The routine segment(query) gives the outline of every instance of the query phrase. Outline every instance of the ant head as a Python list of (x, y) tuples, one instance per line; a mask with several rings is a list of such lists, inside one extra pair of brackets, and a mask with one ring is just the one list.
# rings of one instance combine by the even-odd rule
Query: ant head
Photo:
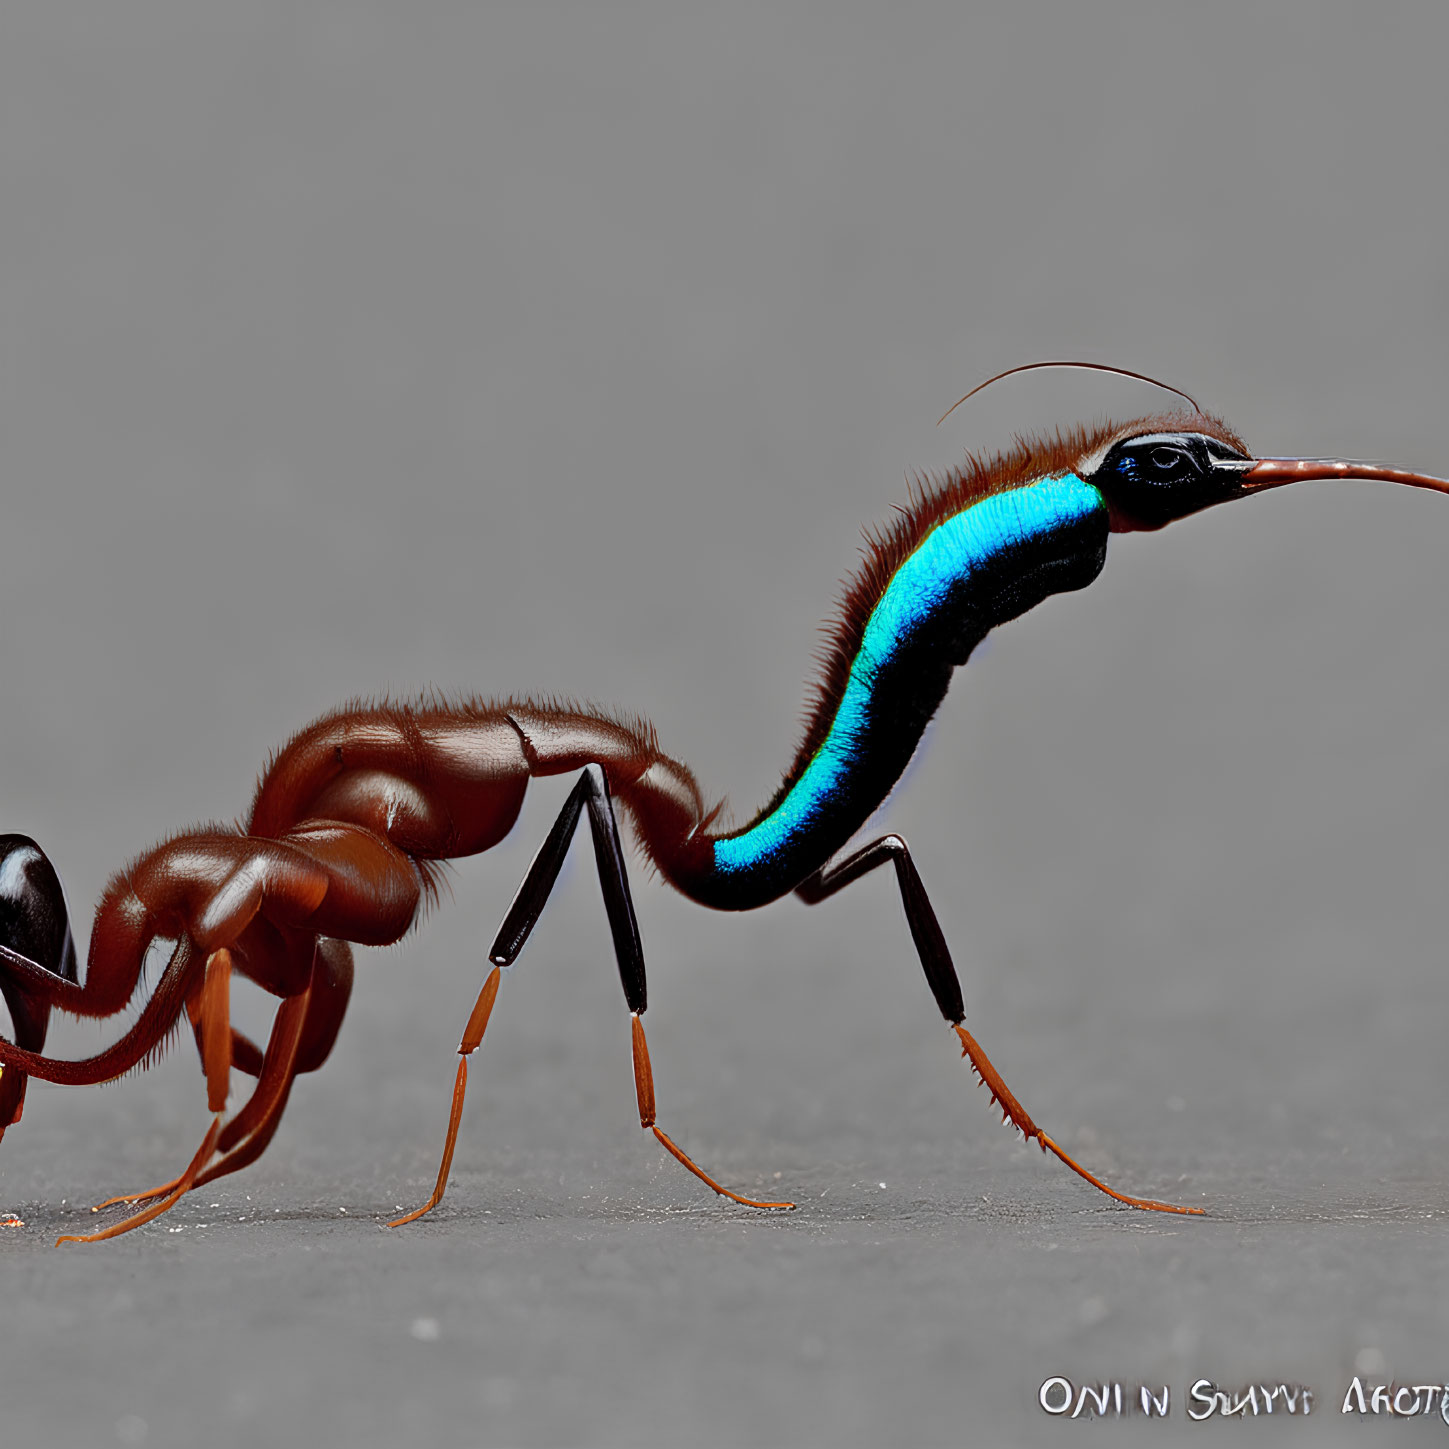
[(1076, 473), (1098, 489), (1110, 511), (1112, 531), (1151, 530), (1215, 504), (1296, 482), (1347, 479), (1390, 482), (1449, 494), (1449, 480), (1372, 463), (1332, 458), (1250, 457), (1239, 440), (1214, 419), (1201, 414), (1180, 414), (1142, 421), (1116, 430), (1078, 461)]
[[(1040, 369), (1092, 370), (1146, 382), (1191, 404), (1191, 410), (1142, 420), (1123, 429), (1107, 424), (1094, 437), (1082, 437), (1067, 466), (1100, 491), (1110, 511), (1112, 531), (1151, 530), (1214, 504), (1294, 482), (1330, 479), (1380, 480), (1449, 494), (1449, 479), (1368, 463), (1332, 458), (1252, 458), (1239, 440), (1220, 421), (1202, 413), (1189, 393), (1146, 375), (1102, 363), (1074, 361), (1041, 361), (1010, 368), (979, 384), (949, 409), (946, 417), (970, 397), (1003, 378)], [(1065, 439), (1060, 435), (1039, 450), (1048, 471), (1062, 463)], [(1032, 463), (1038, 450), (1023, 441), (1016, 463)]]
[(1029, 363), (1010, 368), (976, 386), (948, 410), (942, 422), (961, 404), (993, 384), (1016, 374), (1045, 369), (1089, 370), (1145, 382), (1190, 404), (1188, 409), (1144, 418), (1123, 428), (1109, 423), (1065, 437), (1061, 433), (1036, 445), (1024, 439), (1017, 461), (1042, 465), (1048, 471), (1066, 462), (1073, 472), (1099, 489), (1110, 511), (1113, 531), (1156, 529), (1173, 520), (1242, 494), (1241, 479), (1254, 463), (1238, 438), (1219, 420), (1204, 413), (1190, 394), (1145, 374), (1102, 363), (1058, 360)]
[(1100, 491), (1111, 512), (1114, 530), (1154, 529), (1219, 502), (1242, 496), (1244, 475), (1255, 463), (1234, 440), (1198, 430), (1155, 427), (1121, 436), (1093, 458), (1084, 462), (1082, 476)]

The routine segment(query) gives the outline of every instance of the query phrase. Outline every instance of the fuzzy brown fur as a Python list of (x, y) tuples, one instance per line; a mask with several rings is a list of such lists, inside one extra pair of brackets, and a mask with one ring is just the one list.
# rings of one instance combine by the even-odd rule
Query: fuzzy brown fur
[(1093, 426), (1080, 426), (1041, 437), (1018, 436), (1012, 449), (984, 460), (968, 452), (963, 464), (944, 475), (924, 475), (908, 481), (909, 502), (888, 525), (866, 529), (862, 563), (846, 581), (838, 607), (822, 629), (826, 637), (817, 655), (820, 673), (807, 706), (804, 740), (785, 779), (790, 782), (802, 772), (826, 738), (842, 697), (869, 618), (894, 574), (936, 526), (985, 497), (1070, 471), (1124, 438), (1155, 432), (1179, 431), (1204, 433), (1244, 452), (1242, 441), (1219, 419), (1202, 413), (1182, 410), (1146, 416), (1124, 425), (1106, 421)]

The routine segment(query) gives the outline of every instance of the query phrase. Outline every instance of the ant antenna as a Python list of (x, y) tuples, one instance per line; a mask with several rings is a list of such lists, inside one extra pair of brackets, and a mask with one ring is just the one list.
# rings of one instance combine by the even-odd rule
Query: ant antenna
[(1011, 368), (997, 374), (973, 388), (955, 403), (938, 421), (938, 427), (964, 402), (993, 383), (1015, 374), (1033, 370), (1052, 368), (1094, 370), (1145, 382), (1182, 398), (1191, 404), (1195, 411), (1202, 411), (1196, 401), (1186, 392), (1144, 374), (1101, 363), (1076, 361), (1053, 360), (1028, 363)]

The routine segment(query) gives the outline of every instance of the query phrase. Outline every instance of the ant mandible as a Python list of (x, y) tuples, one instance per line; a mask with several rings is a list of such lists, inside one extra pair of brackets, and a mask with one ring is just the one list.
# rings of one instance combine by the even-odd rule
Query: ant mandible
[[(158, 1216), (187, 1191), (255, 1161), (274, 1133), (296, 1075), (320, 1066), (335, 1040), (351, 989), (350, 943), (384, 945), (400, 939), (435, 893), (440, 862), (488, 850), (510, 832), (531, 778), (574, 773), (578, 780), (521, 885), (489, 952), (492, 967), (463, 1033), (449, 1125), (435, 1192), (405, 1223), (436, 1207), (446, 1186), (466, 1088), (468, 1058), (481, 1043), (504, 971), (519, 955), (546, 903), (575, 830), (586, 810), (620, 976), (630, 1013), (639, 1119), (682, 1164), (721, 1194), (753, 1207), (793, 1207), (744, 1197), (716, 1183), (658, 1127), (643, 1017), (647, 1002), (644, 960), (615, 812), (618, 805), (632, 818), (639, 848), (669, 884), (704, 906), (750, 910), (792, 893), (817, 905), (880, 866), (893, 866), (912, 939), (937, 1005), (1006, 1120), (1112, 1198), (1137, 1208), (1186, 1214), (1202, 1210), (1123, 1195), (1092, 1176), (1032, 1121), (967, 1028), (960, 984), (940, 925), (905, 840), (891, 833), (849, 851), (848, 844), (894, 787), (946, 692), (951, 675), (989, 632), (1055, 594), (1086, 587), (1103, 568), (1109, 533), (1155, 529), (1208, 507), (1300, 480), (1372, 479), (1449, 492), (1441, 478), (1344, 460), (1254, 458), (1231, 430), (1177, 389), (1154, 383), (1186, 401), (1187, 409), (1028, 440), (987, 462), (975, 458), (916, 494), (887, 531), (869, 536), (864, 562), (845, 587), (802, 743), (777, 792), (745, 827), (720, 831), (689, 769), (661, 751), (649, 724), (568, 703), (522, 699), (356, 703), (308, 725), (268, 765), (244, 827), (193, 829), (152, 849), (111, 882), (96, 913), (85, 984), (2, 957), (6, 995), (22, 979), (37, 1009), (109, 1017), (129, 1002), (153, 941), (174, 941), (172, 954), (132, 1029), (100, 1055), (76, 1063), (42, 1056), (38, 1044), (0, 1042), (7, 1092), (16, 1071), (70, 1084), (104, 1081), (150, 1059), (186, 1011), (197, 1037), (214, 1120), (191, 1164), (169, 1184), (115, 1201), (151, 1201), (128, 1219), (76, 1241), (111, 1237)], [(281, 999), (265, 1052), (230, 1027), (229, 983), (236, 970)], [(229, 1122), (222, 1122), (232, 1065), (258, 1078), (253, 1094)]]

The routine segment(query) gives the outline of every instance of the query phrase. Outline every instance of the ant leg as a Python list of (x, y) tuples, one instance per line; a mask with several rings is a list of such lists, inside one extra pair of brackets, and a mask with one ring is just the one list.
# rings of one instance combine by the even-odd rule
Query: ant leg
[(353, 980), (353, 959), (348, 942), (324, 937), (316, 942), (308, 985), (302, 993), (285, 999), (279, 1007), (260, 1080), (251, 1098), (222, 1131), (216, 1150), (226, 1155), (203, 1173), (194, 1186), (200, 1187), (247, 1166), (261, 1155), (275, 1135), (297, 1075), (317, 1070), (325, 1062), (337, 1038), (350, 998)]
[(467, 1059), (481, 1043), (496, 998), (501, 976), (501, 967), (495, 965), (487, 978), (468, 1020), (459, 1048), (459, 1056), (445, 1144), (436, 1184), (432, 1194), (423, 1206), (397, 1219), (389, 1221), (388, 1226), (397, 1227), (415, 1221), (428, 1213), (441, 1201), (447, 1186), (466, 1093), (467, 1079)]
[(1044, 1152), (1049, 1150), (1065, 1165), (1108, 1196), (1136, 1209), (1202, 1216), (1203, 1209), (1132, 1197), (1113, 1190), (1071, 1158), (1055, 1141), (1036, 1126), (964, 1024), (965, 1013), (959, 980), (943, 933), (904, 839), (892, 833), (868, 844), (838, 863), (824, 866), (798, 886), (795, 893), (807, 904), (818, 904), (883, 864), (893, 862), (910, 931), (928, 982), (943, 1015), (958, 1036), (963, 1053), (991, 1093), (992, 1104), (1003, 1107), (1003, 1119), (1022, 1131), (1027, 1142), (1035, 1138)]
[(300, 1067), (300, 1049), (318, 1003), (310, 990), (284, 1000), (279, 1007), (257, 1085), (247, 1102), (218, 1137), (217, 1152), (226, 1154), (205, 1170), (191, 1186), (198, 1189), (251, 1164), (265, 1151), (276, 1132)]
[(96, 1234), (64, 1236), (56, 1241), (98, 1241), (117, 1236), (154, 1219), (173, 1205), (193, 1185), (215, 1151), (229, 1092), (232, 1035), (229, 1012), (229, 989), (232, 966), (231, 951), (221, 947), (207, 958), (204, 977), (194, 1008), (194, 1018), (201, 1042), (203, 1068), (208, 1088), (208, 1106), (214, 1119), (203, 1146), (182, 1175), (161, 1187), (143, 1193), (112, 1198), (92, 1209), (96, 1211), (117, 1201), (142, 1201), (164, 1195), (163, 1203), (148, 1208)]
[(208, 1108), (214, 1115), (224, 1112), (228, 1096), (231, 1064), (230, 985), (232, 962), (230, 950), (223, 948), (214, 952), (208, 959), (202, 991), (202, 1062), (208, 1090)]
[(193, 1184), (197, 1175), (213, 1153), (221, 1127), (221, 1122), (218, 1116), (213, 1122), (196, 1155), (181, 1177), (177, 1179), (175, 1190), (157, 1202), (117, 1224), (92, 1234), (78, 1235), (63, 1235), (56, 1240), (57, 1247), (66, 1242), (97, 1242), (118, 1236), (144, 1224), (168, 1211)]
[[(218, 1136), (214, 1149), (224, 1155), (189, 1184), (196, 1189), (249, 1165), (265, 1150), (276, 1130), (295, 1078), (298, 1053), (310, 1002), (310, 990), (280, 1002), (257, 1083), (249, 1099)], [(115, 1204), (147, 1201), (174, 1193), (184, 1179), (179, 1177), (147, 1191), (108, 1198), (91, 1209), (96, 1212)]]
[[(325, 938), (317, 941), (308, 985), (301, 993), (284, 998), (278, 1008), (264, 1058), (258, 1051), (258, 1082), (249, 1099), (225, 1126), (217, 1139), (216, 1151), (224, 1155), (191, 1183), (194, 1190), (247, 1166), (261, 1155), (275, 1134), (297, 1075), (321, 1067), (335, 1042), (350, 996), (353, 974), (351, 951), (346, 942)], [(182, 1180), (178, 1178), (147, 1192), (116, 1197), (97, 1205), (93, 1212), (119, 1202), (145, 1201), (172, 1192)]]
[(704, 1171), (665, 1133), (656, 1124), (652, 1068), (641, 1018), (637, 1013), (632, 1016), (632, 1040), (636, 1090), (641, 1127), (651, 1130), (662, 1146), (689, 1171), (720, 1195), (746, 1206), (765, 1209), (795, 1211), (796, 1204), (789, 1201), (766, 1201), (747, 1198), (721, 1185)]
[[(263, 1060), (263, 1051), (243, 1033), (232, 1027), (231, 1036), (232, 1067), (246, 1075), (257, 1077), (261, 1072)], [(199, 1007), (193, 1012), (188, 1002), (188, 1011), (199, 1055), (204, 1053), (204, 1022)]]
[(117, 1237), (170, 1211), (196, 1183), (196, 1177), (216, 1149), (216, 1139), (222, 1129), (222, 1119), (216, 1117), (191, 1162), (177, 1180), (174, 1191), (156, 1203), (109, 1227), (103, 1227), (99, 1233), (66, 1233), (54, 1240), (57, 1248), (63, 1243), (101, 1243), (109, 1237)]
[(466, 1090), (468, 1057), (480, 1043), (495, 1001), (502, 969), (516, 961), (539, 918), (553, 888), (583, 810), (587, 805), (598, 870), (622, 985), (631, 1012), (636, 1086), (642, 1127), (649, 1129), (673, 1156), (716, 1191), (748, 1206), (791, 1208), (794, 1204), (758, 1202), (727, 1191), (701, 1170), (655, 1125), (652, 1076), (640, 1018), (647, 1005), (647, 982), (640, 935), (628, 885), (624, 857), (605, 772), (598, 763), (586, 766), (523, 880), (488, 954), (495, 968), (483, 986), (461, 1043), (448, 1131), (437, 1186), (425, 1206), (389, 1224), (394, 1226), (416, 1220), (437, 1205), (445, 1190)]

